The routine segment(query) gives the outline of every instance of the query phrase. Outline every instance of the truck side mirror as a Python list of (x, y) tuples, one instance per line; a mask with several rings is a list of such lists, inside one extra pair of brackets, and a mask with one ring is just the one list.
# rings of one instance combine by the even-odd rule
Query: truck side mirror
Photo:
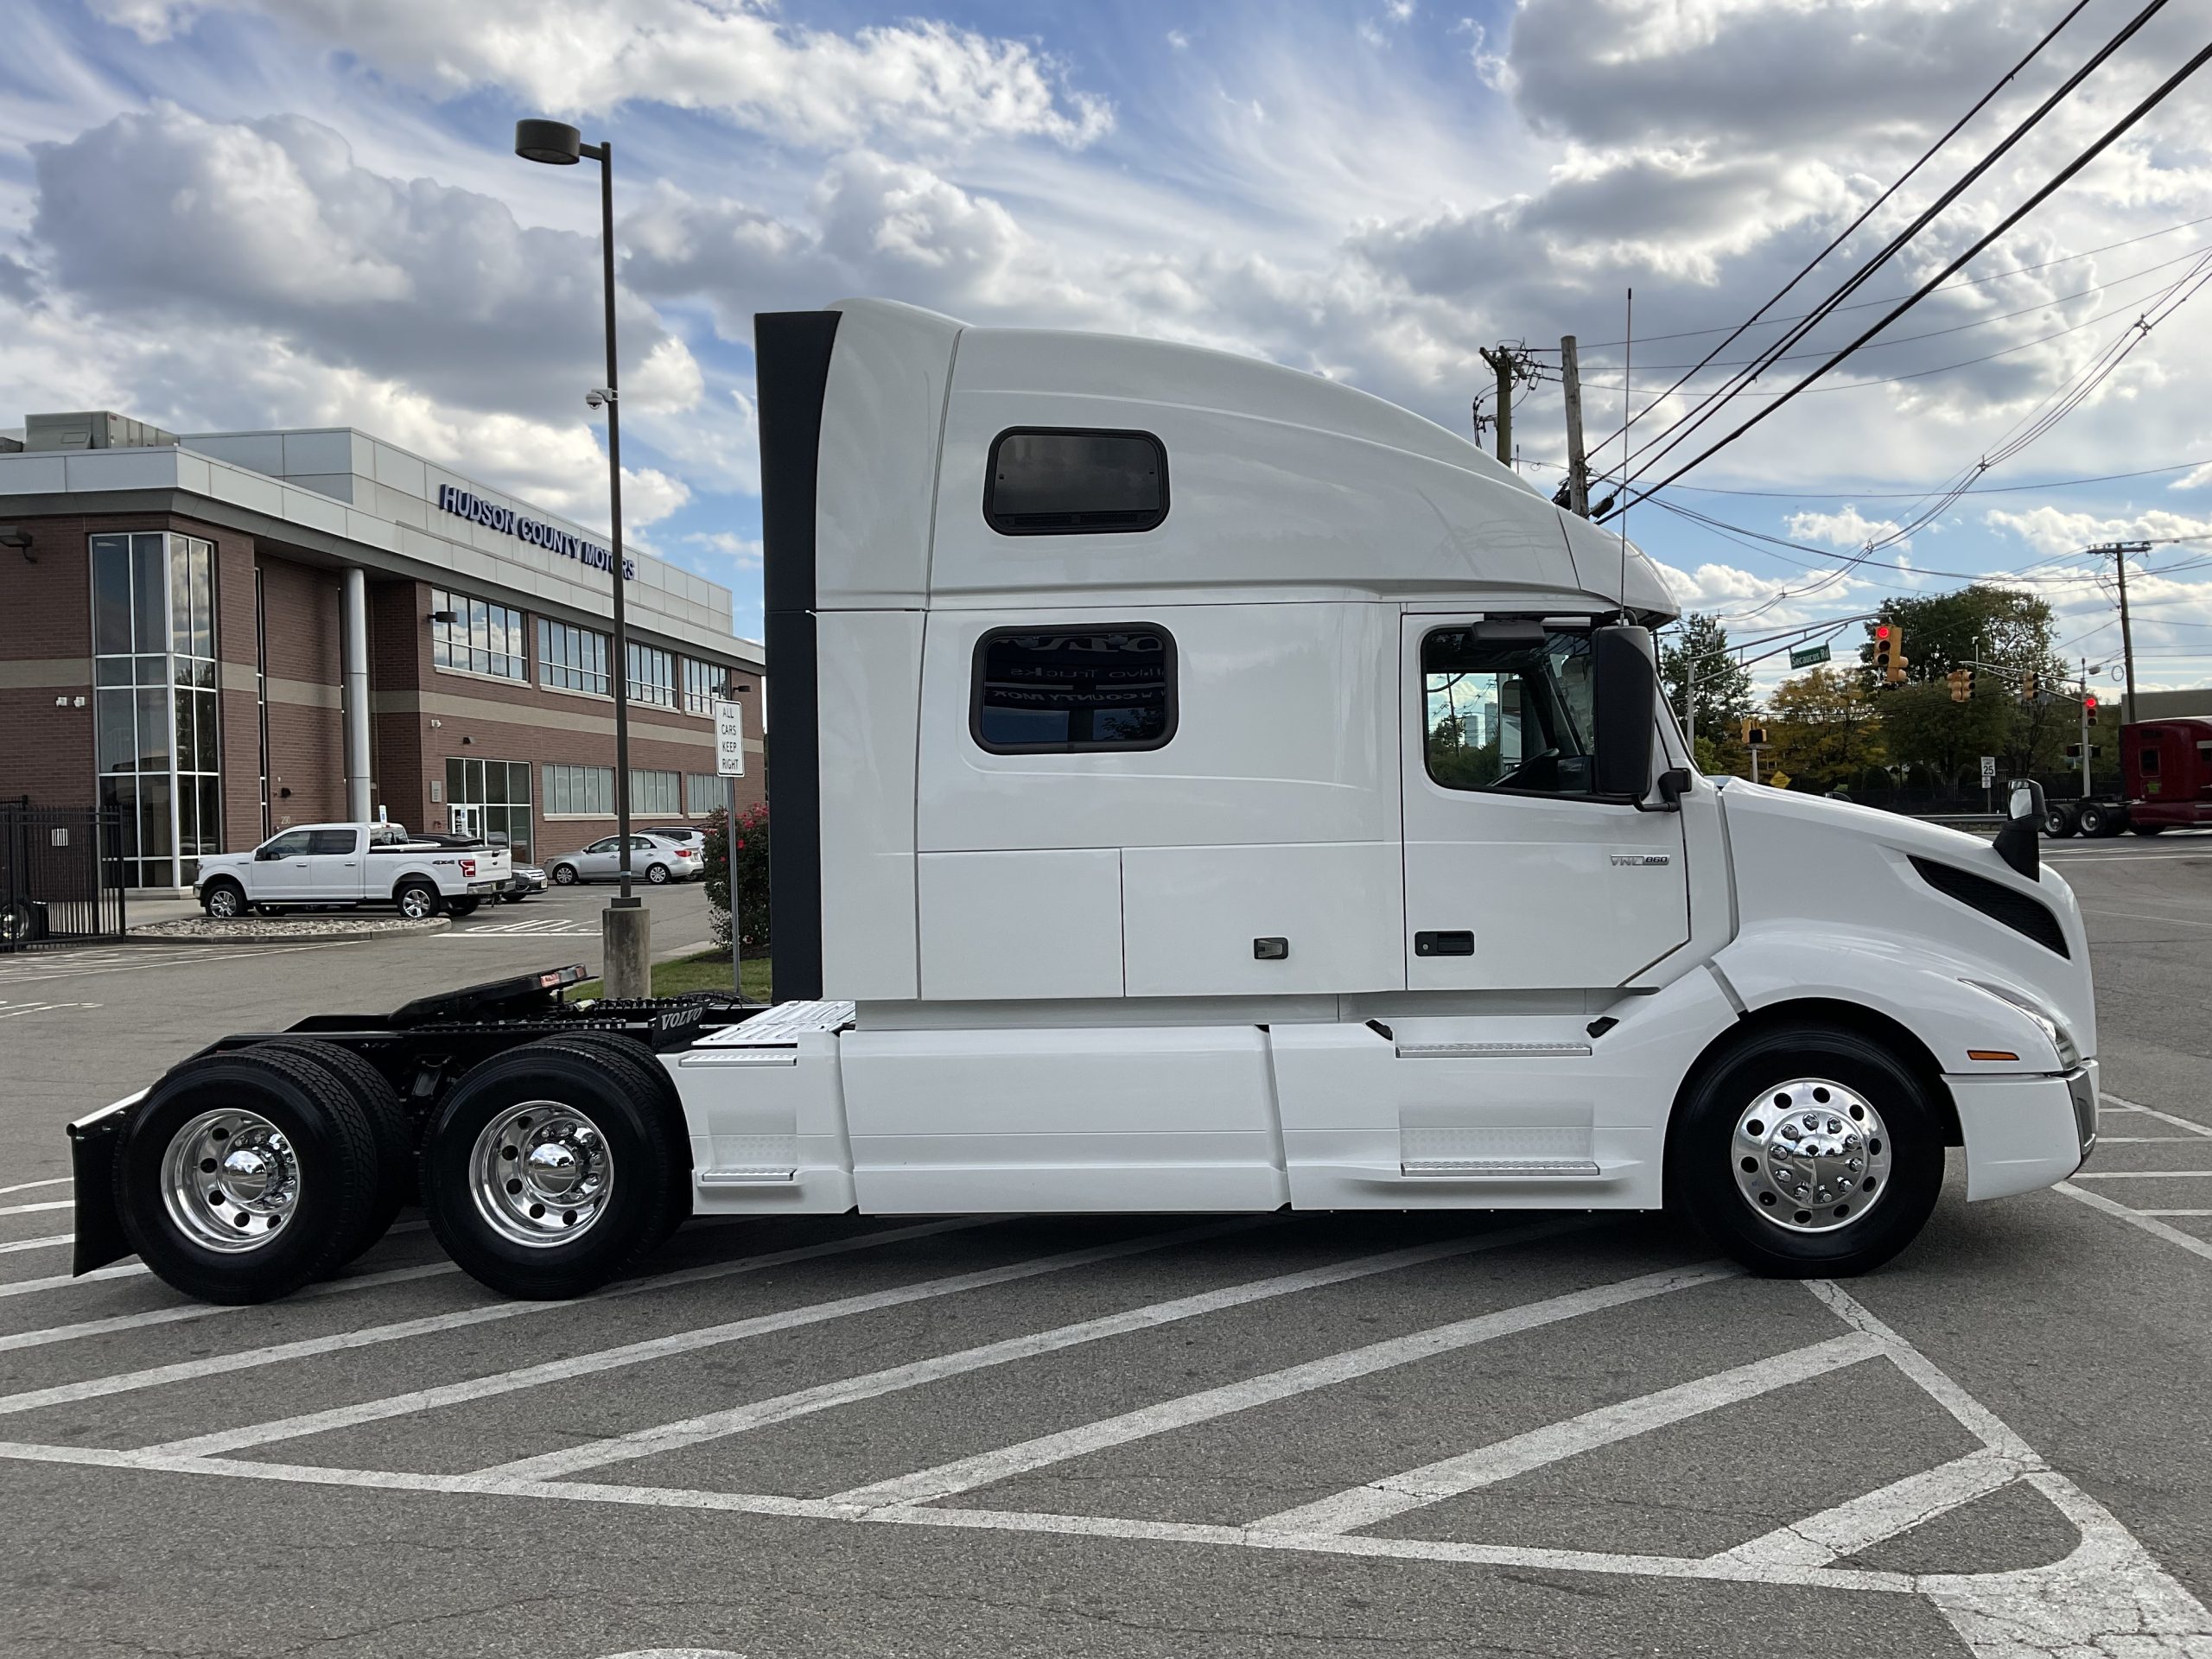
[(1643, 627), (1622, 626), (1597, 628), (1591, 636), (1594, 698), (1595, 791), (1599, 795), (1642, 800), (1649, 788), (1658, 690), (1651, 635)]
[(2047, 808), (2042, 785), (2032, 780), (2017, 780), (2009, 786), (2005, 821), (1994, 839), (1993, 847), (2012, 869), (2031, 880), (2039, 880), (2039, 836)]

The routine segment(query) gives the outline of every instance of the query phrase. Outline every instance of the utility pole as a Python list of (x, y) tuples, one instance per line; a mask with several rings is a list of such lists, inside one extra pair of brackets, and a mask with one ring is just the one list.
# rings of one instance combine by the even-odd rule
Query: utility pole
[(2081, 798), (2088, 799), (2092, 793), (2092, 736), (2089, 682), (2089, 666), (2085, 657), (2082, 658), (2079, 706), (2080, 751), (2082, 779)]
[(2085, 550), (2094, 555), (2112, 555), (2115, 563), (2122, 644), (2126, 694), (2122, 709), (2122, 722), (2134, 719), (2136, 692), (2130, 615), (2126, 582), (2126, 560), (2130, 554), (2148, 554), (2152, 545), (2147, 540), (2098, 544)]
[(1569, 507), (1573, 512), (1586, 518), (1589, 517), (1588, 474), (1585, 445), (1576, 336), (1563, 336), (1560, 342), (1561, 369), (1568, 450)]
[[(1478, 353), (1496, 375), (1496, 458), (1509, 467), (1515, 462), (1512, 436), (1512, 394), (1516, 381), (1535, 382), (1535, 366), (1521, 342), (1501, 342), (1497, 346), (1480, 348)], [(1476, 416), (1478, 433), (1481, 421), (1478, 409)]]

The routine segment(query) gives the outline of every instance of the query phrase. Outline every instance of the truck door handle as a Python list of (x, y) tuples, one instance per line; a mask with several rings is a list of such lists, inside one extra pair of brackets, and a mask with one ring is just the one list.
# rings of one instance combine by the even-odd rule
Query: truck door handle
[(1471, 930), (1436, 931), (1417, 931), (1414, 936), (1414, 954), (1418, 957), (1471, 957), (1474, 953), (1474, 936)]

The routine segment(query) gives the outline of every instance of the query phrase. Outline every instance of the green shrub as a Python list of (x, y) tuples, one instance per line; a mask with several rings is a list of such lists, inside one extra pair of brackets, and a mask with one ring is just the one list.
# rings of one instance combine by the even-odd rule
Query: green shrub
[[(736, 823), (735, 868), (743, 948), (748, 955), (766, 951), (771, 944), (768, 874), (769, 838), (769, 808), (764, 802), (738, 813)], [(730, 941), (731, 855), (726, 818), (718, 819), (707, 832), (704, 858), (707, 869), (705, 882), (716, 941), (727, 948)]]

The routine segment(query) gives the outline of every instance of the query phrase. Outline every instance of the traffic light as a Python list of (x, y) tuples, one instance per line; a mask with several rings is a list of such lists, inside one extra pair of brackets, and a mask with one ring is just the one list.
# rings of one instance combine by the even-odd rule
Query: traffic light
[(1875, 630), (1875, 666), (1882, 674), (1886, 683), (1894, 685), (1905, 681), (1908, 660), (1903, 653), (1902, 626), (1885, 623), (1878, 625)]
[(2022, 676), (2019, 696), (2023, 702), (2031, 702), (2036, 700), (2037, 685), (2036, 674), (2031, 671), (2024, 671)]
[(1755, 720), (1746, 719), (1741, 722), (1742, 741), (1748, 747), (1763, 747), (1768, 742), (1766, 729)]
[(2092, 726), (2097, 724), (2098, 712), (2098, 701), (2094, 694), (2087, 694), (2083, 701), (2086, 723)]
[(1956, 702), (1964, 702), (1971, 700), (1974, 689), (1974, 671), (1970, 668), (1959, 668), (1950, 671), (1946, 677), (1950, 690), (1951, 700)]

